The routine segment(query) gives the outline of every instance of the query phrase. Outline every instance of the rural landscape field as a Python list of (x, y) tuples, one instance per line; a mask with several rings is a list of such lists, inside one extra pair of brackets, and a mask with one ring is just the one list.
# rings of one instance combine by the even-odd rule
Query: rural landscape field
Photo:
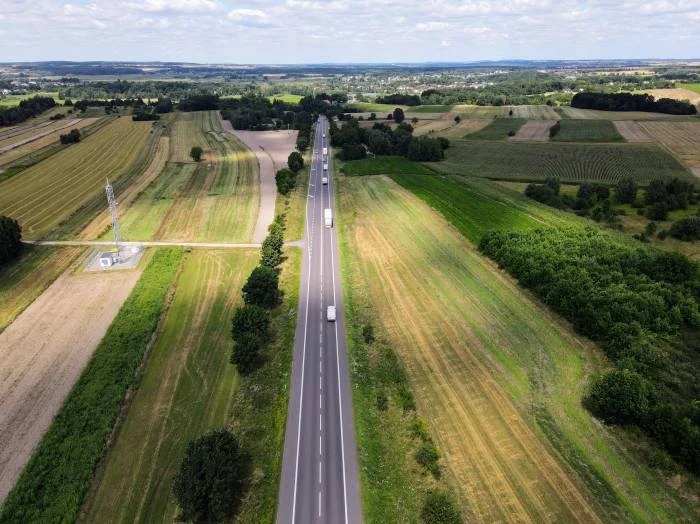
[(0, 8), (0, 397), (0, 523), (166, 523), (382, 524), (692, 522), (700, 521), (700, 61), (687, 53), (700, 48), (696, 6), (659, 2), (639, 7), (595, 2), (534, 3), (339, 3), (198, 1), (119, 4), (16, 1)]

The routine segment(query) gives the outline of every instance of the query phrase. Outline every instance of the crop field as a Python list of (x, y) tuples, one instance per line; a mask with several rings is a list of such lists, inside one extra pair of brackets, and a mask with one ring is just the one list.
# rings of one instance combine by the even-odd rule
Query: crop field
[(343, 172), (349, 176), (386, 175), (407, 173), (416, 174), (425, 174), (430, 175), (436, 173), (431, 169), (422, 164), (410, 161), (403, 157), (393, 156), (380, 156), (376, 157), (346, 162), (343, 167)]
[[(606, 429), (598, 424), (580, 404), (589, 375), (605, 363), (598, 348), (570, 331), (570, 327), (533, 299), (480, 254), (469, 241), (452, 228), (421, 200), (384, 177), (341, 179), (340, 203), (345, 221), (342, 225), (350, 286), (347, 292), (366, 309), (380, 336), (385, 336), (406, 365), (418, 406), (419, 415), (427, 419), (431, 433), (444, 457), (449, 484), (459, 491), (459, 499), (468, 521), (569, 521), (672, 520), (689, 518), (693, 511), (682, 509), (656, 471), (640, 465)], [(470, 230), (486, 204), (482, 196), (501, 191), (495, 184), (483, 182), (478, 186), (490, 186), (477, 200), (468, 199), (458, 211), (464, 217), (459, 228), (475, 238), (479, 232)], [(453, 202), (460, 202), (468, 189), (459, 188), (459, 182), (433, 179), (454, 191)], [(500, 219), (496, 213), (484, 215), (485, 227)], [(360, 445), (361, 475), (364, 451)]]
[(509, 106), (509, 110), (513, 111), (513, 117), (518, 118), (523, 118), (529, 120), (556, 120), (560, 119), (560, 115), (551, 107), (546, 105), (517, 105), (515, 106)]
[(126, 118), (120, 118), (79, 143), (62, 150), (51, 157), (50, 161), (44, 161), (25, 170), (19, 175), (0, 183), (0, 213), (11, 216), (19, 221), (27, 238), (39, 238), (67, 218), (89, 199), (100, 192), (104, 185), (105, 177), (114, 180), (124, 173), (137, 158), (151, 129), (151, 122), (134, 122)]
[(636, 143), (651, 142), (652, 140), (650, 136), (646, 134), (638, 122), (632, 121), (613, 121), (614, 124), (617, 131), (627, 142)]
[(407, 112), (408, 107), (406, 106), (389, 104), (373, 103), (362, 102), (358, 102), (349, 104), (348, 103), (348, 107), (358, 110), (362, 112), (374, 112), (379, 114), (376, 116), (384, 116), (389, 113), (393, 112), (393, 110), (398, 107)]
[(0, 333), (56, 279), (59, 275), (65, 271), (83, 249), (72, 247), (62, 248), (42, 247), (38, 248), (27, 246), (21, 258), (0, 269)]
[(0, 334), (0, 345), (2, 349), (0, 395), (0, 479), (0, 499), (4, 499), (63, 403), (119, 309), (139, 277), (139, 271), (100, 274), (62, 275), (52, 284)]
[(13, 94), (0, 96), (0, 106), (17, 106), (23, 100), (37, 96), (48, 97), (52, 97), (56, 100), (57, 104), (62, 104), (62, 101), (58, 99), (58, 92), (32, 92), (32, 93), (16, 95)]
[(464, 138), (470, 140), (506, 140), (510, 135), (515, 135), (520, 128), (526, 123), (526, 119), (516, 118), (497, 118), (493, 119), (489, 125), (478, 131), (466, 134)]
[(462, 119), (459, 123), (455, 122), (453, 114), (450, 113), (439, 119), (430, 121), (415, 128), (414, 135), (419, 136), (427, 134), (435, 134), (439, 136), (443, 136), (449, 139), (460, 138), (468, 134), (477, 132), (491, 124), (491, 119)]
[(67, 133), (73, 129), (81, 130), (98, 122), (98, 118), (84, 118), (76, 120), (68, 127), (48, 132), (53, 128), (47, 127), (24, 134), (30, 135), (29, 138), (38, 137), (6, 151), (0, 153), (0, 167), (6, 166), (52, 144), (59, 144), (60, 135)]
[(226, 426), (239, 379), (234, 367), (228, 361), (232, 347), (230, 321), (234, 308), (241, 300), (238, 292), (258, 260), (258, 250), (240, 250), (224, 252), (195, 250), (184, 257), (179, 282), (162, 328), (148, 356), (148, 364), (128, 411), (87, 503), (84, 522), (99, 522), (107, 514), (112, 522), (162, 522), (175, 520), (177, 508), (172, 491), (172, 481), (188, 443), (210, 430)]
[(560, 129), (551, 140), (557, 142), (620, 142), (625, 141), (617, 131), (612, 122), (608, 120), (577, 120), (565, 119), (560, 122)]
[[(170, 163), (145, 189), (123, 214), (122, 229), (124, 237), (133, 240), (146, 240), (246, 242), (250, 240), (258, 214), (260, 188), (257, 162), (253, 153), (236, 138), (223, 131), (215, 112), (181, 113), (170, 129)], [(204, 144), (205, 154), (200, 163), (181, 161), (184, 157), (188, 158), (190, 147), (197, 143)]]
[(296, 95), (288, 93), (281, 93), (283, 94), (278, 94), (268, 97), (271, 101), (280, 100), (286, 103), (293, 104), (297, 104), (304, 97), (300, 95)]
[(509, 138), (511, 140), (534, 141), (545, 142), (549, 140), (549, 129), (555, 124), (556, 120), (528, 120), (517, 132), (515, 136)]
[(663, 98), (668, 98), (678, 100), (686, 100), (693, 104), (698, 104), (700, 101), (700, 93), (694, 91), (694, 90), (677, 87), (678, 88), (660, 89), (654, 89), (643, 91), (639, 91), (636, 93), (647, 93), (655, 97), (656, 100)]
[(700, 122), (676, 122), (672, 123), (664, 122), (646, 122), (639, 124), (643, 131), (667, 148), (685, 164), (700, 174)]
[(542, 180), (548, 176), (560, 177), (564, 181), (597, 181), (611, 184), (623, 177), (633, 177), (642, 185), (657, 177), (677, 177), (689, 180), (695, 179), (675, 158), (659, 147), (651, 144), (582, 144), (557, 143), (523, 143), (510, 141), (503, 143), (485, 141), (451, 140), (451, 146), (446, 152), (446, 160), (429, 164), (432, 169), (445, 173), (496, 179), (533, 181)]
[(472, 119), (492, 119), (496, 117), (508, 117), (509, 110), (507, 106), (484, 106), (462, 105), (454, 105), (452, 112), (461, 116), (461, 118)]
[(64, 119), (57, 121), (48, 121), (38, 127), (8, 133), (4, 136), (0, 136), (0, 153), (4, 153), (14, 147), (18, 147), (21, 143), (25, 143), (39, 137), (44, 134), (76, 124), (80, 119)]

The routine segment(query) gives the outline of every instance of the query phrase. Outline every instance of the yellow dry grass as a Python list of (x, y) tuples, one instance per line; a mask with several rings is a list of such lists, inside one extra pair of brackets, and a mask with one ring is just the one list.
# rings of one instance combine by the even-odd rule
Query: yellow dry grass
[[(51, 133), (0, 154), (0, 166), (6, 166), (33, 152), (53, 144), (57, 144), (60, 139), (60, 135), (68, 133), (71, 129), (77, 129), (79, 130), (91, 125), (96, 122), (99, 118), (85, 118), (78, 121), (67, 128), (56, 130)], [(53, 128), (47, 127), (34, 131), (28, 134), (34, 136)], [(19, 140), (12, 139), (12, 143), (18, 142)]]
[(171, 125), (170, 134), (171, 138), (169, 162), (193, 162), (190, 153), (192, 147), (199, 146), (206, 152), (209, 148), (205, 134), (205, 122), (208, 112), (181, 112), (176, 115), (174, 122)]
[(363, 179), (343, 179), (339, 200), (350, 223), (346, 226), (354, 295), (368, 300), (378, 312), (377, 320), (404, 361), (415, 390), (419, 413), (428, 421), (464, 507), (477, 522), (599, 522), (580, 486), (560, 464), (546, 442), (530, 427), (503, 385), (509, 374), (523, 371), (502, 366), (501, 356), (522, 346), (540, 345), (556, 352), (570, 342), (564, 332), (546, 322), (547, 314), (525, 296), (492, 265), (477, 254), (471, 244), (417, 198), (382, 176)]
[[(138, 197), (161, 173), (165, 167), (170, 153), (169, 143), (171, 142), (169, 137), (160, 137), (156, 149), (155, 154), (145, 171), (131, 184), (120, 194), (116, 195), (118, 202), (118, 211), (120, 218), (124, 214), (129, 207)], [(111, 219), (109, 211), (105, 209), (88, 224), (80, 233), (79, 238), (85, 240), (97, 239), (102, 234), (110, 227)]]
[(79, 143), (64, 149), (47, 159), (27, 169), (20, 174), (0, 183), (0, 214), (11, 216), (19, 221), (26, 238), (38, 238), (45, 234), (80, 208), (84, 203), (103, 189), (106, 177), (113, 181), (124, 173), (139, 156), (151, 128), (151, 122), (135, 122), (127, 118), (119, 118)]
[(663, 98), (668, 98), (678, 100), (686, 100), (694, 104), (700, 103), (700, 94), (691, 90), (682, 88), (670, 88), (666, 89), (655, 89), (635, 92), (638, 93), (647, 93), (655, 97), (656, 100)]

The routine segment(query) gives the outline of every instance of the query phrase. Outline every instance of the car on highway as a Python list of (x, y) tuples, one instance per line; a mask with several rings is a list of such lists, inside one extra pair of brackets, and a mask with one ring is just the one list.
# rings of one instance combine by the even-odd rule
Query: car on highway
[(328, 183), (328, 177), (322, 177), (322, 185), (327, 185)]
[(327, 309), (327, 321), (332, 322), (336, 321), (336, 308), (333, 304), (333, 306), (328, 306)]

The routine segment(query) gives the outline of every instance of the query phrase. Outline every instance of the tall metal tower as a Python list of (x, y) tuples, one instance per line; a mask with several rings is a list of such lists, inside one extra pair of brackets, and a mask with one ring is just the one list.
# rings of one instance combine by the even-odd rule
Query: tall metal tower
[(110, 214), (113, 234), (117, 251), (117, 256), (119, 256), (121, 252), (121, 237), (118, 220), (117, 205), (112, 186), (106, 178), (106, 186), (105, 186)]

